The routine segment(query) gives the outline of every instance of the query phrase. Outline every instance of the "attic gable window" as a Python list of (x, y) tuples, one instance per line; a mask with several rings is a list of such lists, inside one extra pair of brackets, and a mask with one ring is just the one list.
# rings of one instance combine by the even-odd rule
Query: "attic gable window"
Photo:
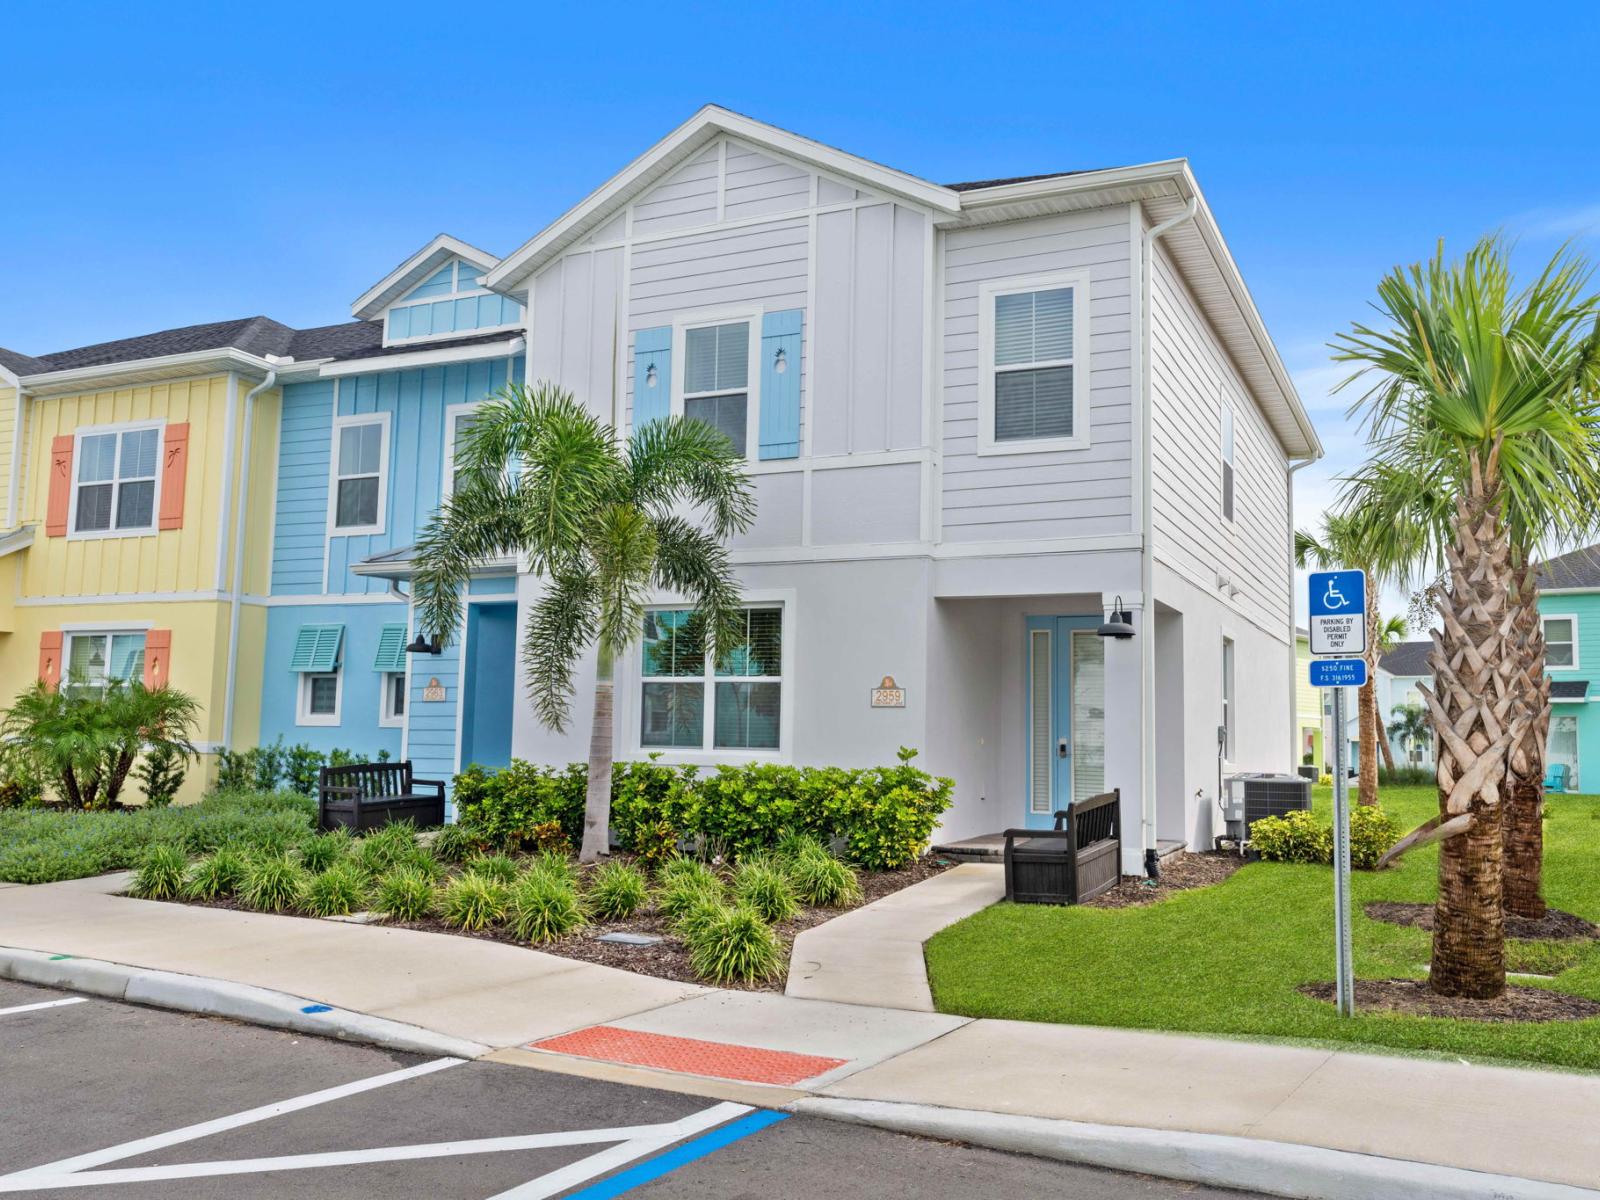
[(385, 344), (391, 344), (462, 336), (484, 331), (519, 328), (523, 318), (523, 307), (510, 299), (488, 291), (482, 287), (483, 270), (463, 260), (457, 260), (436, 270), (387, 312)]
[(984, 283), (979, 290), (979, 454), (1011, 454), (1087, 448), (1089, 444), (1088, 365), (1088, 276), (1080, 271)]

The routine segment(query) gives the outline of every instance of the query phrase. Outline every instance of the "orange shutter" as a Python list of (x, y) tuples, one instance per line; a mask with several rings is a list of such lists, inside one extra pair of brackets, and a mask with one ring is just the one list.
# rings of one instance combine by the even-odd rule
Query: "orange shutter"
[(185, 422), (166, 425), (164, 437), (160, 508), (158, 528), (164, 530), (181, 528), (184, 508), (189, 424)]
[(63, 633), (57, 630), (41, 631), (38, 677), (48, 688), (55, 689), (59, 683), (61, 672), (61, 658), (63, 643)]
[(47, 536), (65, 536), (68, 528), (74, 443), (73, 435), (58, 435), (53, 439), (51, 452), (45, 529)]
[(146, 632), (143, 682), (146, 688), (153, 689), (165, 686), (168, 682), (168, 664), (172, 635), (170, 630), (152, 629)]

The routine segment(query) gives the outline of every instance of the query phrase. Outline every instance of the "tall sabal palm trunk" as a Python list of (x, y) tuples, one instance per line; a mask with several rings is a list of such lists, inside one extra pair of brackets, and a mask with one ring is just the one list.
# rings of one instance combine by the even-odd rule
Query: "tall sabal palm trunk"
[(1504, 862), (1503, 905), (1507, 914), (1535, 919), (1543, 918), (1547, 909), (1542, 893), (1543, 809), (1546, 750), (1552, 711), (1541, 620), (1538, 605), (1538, 567), (1522, 553), (1514, 571), (1514, 622), (1510, 647), (1517, 659), (1513, 677), (1526, 721), (1521, 736), (1511, 744), (1507, 767), (1506, 803), (1503, 820)]
[(1437, 603), (1443, 629), (1433, 633), (1433, 690), (1421, 687), (1439, 739), (1438, 777), (1441, 819), (1449, 833), (1441, 843), (1430, 983), (1434, 992), (1451, 997), (1494, 998), (1505, 987), (1502, 815), (1501, 791), (1509, 746), (1524, 730), (1510, 673), (1516, 666), (1507, 652), (1514, 616), (1508, 601), (1510, 578), (1509, 548), (1500, 517), (1499, 448), (1497, 443), (1482, 462), (1473, 454), (1469, 489), (1457, 499), (1455, 540), (1448, 553), (1448, 584)]
[(1367, 682), (1359, 688), (1357, 699), (1359, 744), (1360, 748), (1358, 800), (1361, 805), (1374, 806), (1378, 804), (1378, 745), (1384, 741), (1381, 723), (1378, 718), (1376, 695), (1376, 667), (1379, 620), (1376, 603), (1370, 596), (1366, 618), (1366, 642)]

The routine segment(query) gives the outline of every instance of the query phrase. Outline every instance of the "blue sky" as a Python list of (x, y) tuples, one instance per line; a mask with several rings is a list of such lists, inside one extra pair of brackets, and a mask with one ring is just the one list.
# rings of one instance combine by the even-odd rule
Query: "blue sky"
[(1331, 477), (1360, 459), (1324, 345), (1361, 314), (1386, 268), (1503, 228), (1531, 263), (1569, 237), (1600, 250), (1600, 174), (1592, 75), (1600, 50), (1600, 15), (1592, 4), (1021, 4), (555, 5), (474, 3), (465, 8), (395, 1), (381, 5), (36, 4), (6, 14), (6, 103), (0, 110), (1, 345), (36, 353), (172, 326), (261, 313), (300, 326), (348, 319), (350, 300), (441, 229), (501, 254), (515, 247), (708, 100), (935, 180), (952, 181), (1188, 156), (1329, 450), (1329, 460), (1300, 474), (1300, 515), (1316, 512), (1332, 495)]

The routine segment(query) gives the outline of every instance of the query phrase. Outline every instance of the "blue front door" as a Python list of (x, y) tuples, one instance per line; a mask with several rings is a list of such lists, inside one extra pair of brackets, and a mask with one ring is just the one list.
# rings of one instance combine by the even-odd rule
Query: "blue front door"
[(1028, 617), (1024, 653), (1026, 752), (1024, 822), (1028, 827), (1047, 828), (1053, 824), (1053, 814), (1076, 800), (1104, 792), (1104, 642), (1096, 633), (1099, 617)]
[(512, 715), (515, 702), (515, 665), (517, 658), (515, 603), (469, 603), (462, 694), (461, 767), (475, 763), (495, 770), (509, 765), (511, 754)]

